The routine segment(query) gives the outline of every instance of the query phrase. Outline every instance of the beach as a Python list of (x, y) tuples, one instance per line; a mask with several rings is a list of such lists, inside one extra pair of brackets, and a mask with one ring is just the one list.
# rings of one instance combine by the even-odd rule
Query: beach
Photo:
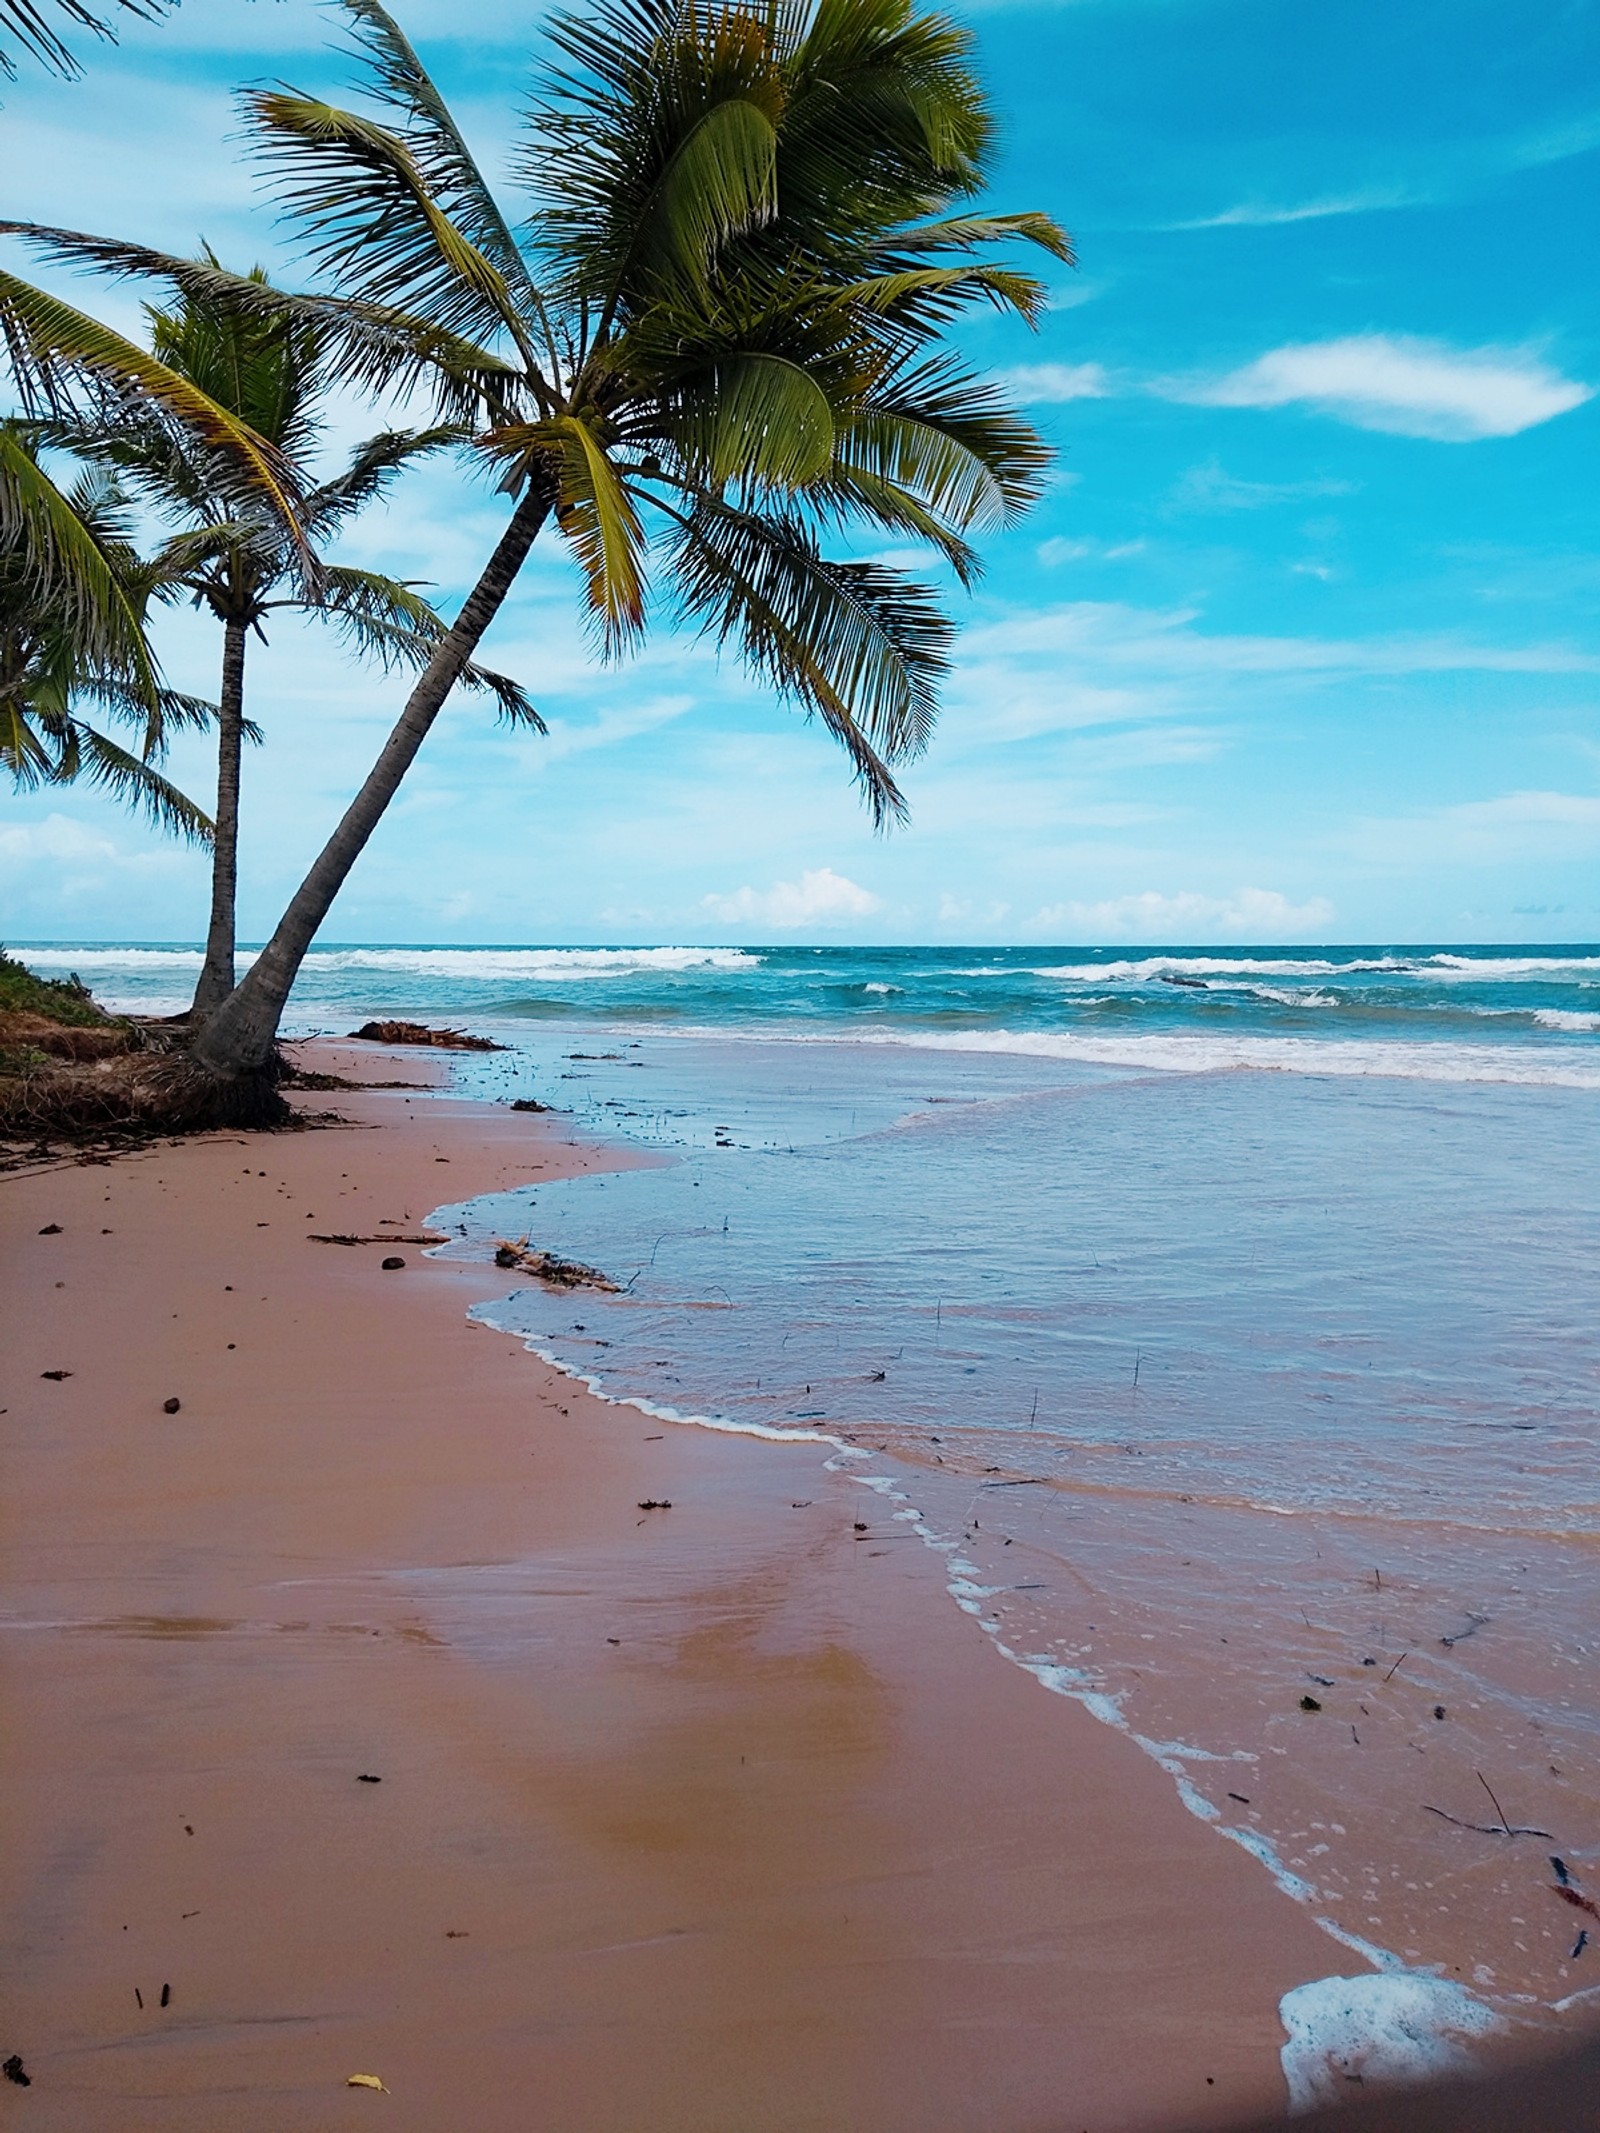
[[(7, 1429), (6, 2030), (33, 2084), (0, 2092), (5, 2124), (104, 2129), (411, 2127), (1047, 2129), (1217, 2122), (1282, 2103), (1280, 2000), (1340, 1953), (1249, 1856), (1206, 1831), (1148, 1757), (1004, 1660), (945, 1592), (946, 1566), (808, 1440), (782, 1445), (669, 1426), (587, 1394), (467, 1314), (485, 1272), (400, 1246), (312, 1244), (309, 1234), (412, 1234), (440, 1202), (630, 1160), (557, 1118), (392, 1090), (297, 1099), (351, 1123), (292, 1135), (218, 1137), (7, 1178)], [(367, 1054), (368, 1078), (436, 1078), (436, 1060)], [(370, 2071), (391, 2094), (344, 2086)]]

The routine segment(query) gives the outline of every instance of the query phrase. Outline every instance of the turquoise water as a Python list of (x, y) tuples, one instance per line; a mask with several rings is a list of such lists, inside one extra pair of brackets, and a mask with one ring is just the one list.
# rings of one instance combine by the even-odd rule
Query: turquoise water
[[(628, 1023), (659, 1030), (849, 1037), (854, 1041), (1188, 1068), (1252, 1063), (1487, 1079), (1496, 1060), (1502, 1077), (1600, 1085), (1600, 947), (1590, 944), (1522, 951), (1445, 945), (1399, 948), (1379, 944), (1345, 949), (977, 949), (324, 947), (311, 954), (292, 1003), (301, 1024), (390, 1012), (527, 1021)], [(42, 971), (76, 970), (111, 999), (158, 1009), (182, 1005), (199, 966), (197, 947), (40, 945), (18, 951)]]

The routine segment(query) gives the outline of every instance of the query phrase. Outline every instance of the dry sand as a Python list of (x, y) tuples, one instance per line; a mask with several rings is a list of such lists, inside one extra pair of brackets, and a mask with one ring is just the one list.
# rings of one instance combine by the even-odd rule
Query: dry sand
[[(414, 1230), (436, 1203), (623, 1158), (572, 1138), (566, 1122), (390, 1091), (332, 1098), (352, 1124), (303, 1134), (212, 1139), (1, 1180), (5, 1482), (4, 1995), (0, 2053), (20, 2052), (34, 2085), (0, 2088), (0, 2125), (99, 2133), (302, 2133), (379, 2124), (395, 2133), (678, 2133), (1047, 2133), (1224, 2120), (1280, 2101), (1278, 1997), (1294, 1984), (1353, 1964), (1242, 1853), (1205, 1832), (1139, 1751), (1009, 1666), (943, 1592), (944, 1566), (808, 1445), (769, 1445), (666, 1424), (594, 1400), (464, 1311), (512, 1278), (422, 1258), (385, 1273), (382, 1247), (309, 1244), (310, 1231)], [(370, 1071), (433, 1079), (439, 1062), (367, 1055)], [(381, 2075), (389, 2096), (345, 2087), (353, 2072)]]

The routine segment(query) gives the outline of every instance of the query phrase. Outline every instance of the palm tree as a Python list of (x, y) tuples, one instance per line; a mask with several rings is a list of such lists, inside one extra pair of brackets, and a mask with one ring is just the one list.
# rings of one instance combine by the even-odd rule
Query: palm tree
[[(967, 534), (1015, 515), (1036, 497), (1050, 455), (1003, 395), (938, 346), (947, 326), (974, 301), (1032, 320), (1045, 298), (1038, 281), (976, 254), (1018, 238), (1068, 260), (1068, 241), (1044, 215), (994, 215), (976, 209), (994, 136), (965, 31), (902, 0), (605, 0), (548, 25), (555, 52), (513, 170), (532, 207), (519, 242), (429, 75), (379, 0), (344, 0), (375, 112), (353, 113), (288, 90), (251, 91), (245, 110), (312, 262), (339, 293), (292, 300), (225, 284), (236, 298), (324, 324), (342, 376), (377, 392), (429, 392), (439, 422), (472, 425), (472, 454), (495, 469), (514, 506), (497, 546), (421, 676), (374, 766), (250, 972), (197, 1037), (196, 1058), (246, 1113), (271, 1065), (275, 1032), (303, 954), (549, 518), (578, 560), (599, 650), (616, 657), (642, 638), (652, 570), (679, 615), (824, 724), (845, 749), (879, 823), (905, 810), (893, 772), (928, 742), (952, 629), (931, 590), (880, 564), (826, 557), (821, 538), (843, 527), (879, 528), (928, 542), (966, 583), (978, 568)], [(127, 244), (37, 228), (27, 233), (52, 254), (215, 294), (215, 270)]]
[[(239, 805), (247, 650), (252, 631), (264, 641), (267, 617), (287, 607), (324, 615), (360, 651), (387, 668), (424, 666), (447, 629), (414, 583), (327, 561), (319, 551), (410, 462), (460, 438), (453, 428), (384, 431), (357, 447), (343, 470), (319, 484), (311, 471), (325, 432), (330, 383), (326, 330), (314, 322), (189, 293), (170, 312), (147, 307), (155, 356), (272, 445), (293, 473), (299, 493), (298, 540), (261, 503), (239, 498), (230, 456), (192, 433), (131, 415), (117, 428), (77, 425), (62, 434), (76, 451), (115, 468), (146, 502), (182, 526), (152, 559), (159, 598), (189, 597), (221, 623), (223, 641), (218, 713), (219, 748), (211, 906), (205, 957), (191, 1013), (210, 1015), (234, 989)], [(467, 687), (493, 693), (504, 718), (543, 730), (542, 722), (515, 681), (471, 663), (460, 677)], [(267, 285), (258, 268), (245, 278), (256, 289)]]
[[(212, 826), (203, 812), (155, 768), (174, 729), (209, 723), (213, 707), (165, 686), (146, 637), (146, 613), (157, 574), (132, 547), (126, 501), (105, 478), (86, 473), (65, 493), (39, 463), (36, 441), (16, 423), (0, 424), (0, 764), (21, 791), (84, 778), (139, 807), (160, 827), (198, 841), (209, 841)], [(136, 753), (85, 715), (85, 709), (140, 730)]]
[[(79, 76), (82, 68), (51, 17), (63, 20), (69, 29), (86, 29), (104, 41), (116, 42), (114, 23), (116, 12), (141, 20), (158, 20), (176, 0), (112, 0), (112, 11), (98, 10), (85, 5), (83, 0), (47, 0), (43, 7), (34, 0), (0, 0), (0, 38), (8, 37), (28, 55), (54, 73), (69, 78)], [(12, 52), (0, 42), (0, 74), (14, 79), (18, 70)]]

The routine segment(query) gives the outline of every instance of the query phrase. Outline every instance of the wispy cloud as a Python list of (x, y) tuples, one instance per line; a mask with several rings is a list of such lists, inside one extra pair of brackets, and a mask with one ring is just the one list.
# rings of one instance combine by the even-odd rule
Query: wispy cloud
[(1236, 227), (1271, 227), (1352, 214), (1383, 211), (1425, 204), (1425, 196), (1403, 188), (1387, 187), (1324, 196), (1298, 203), (1241, 202), (1215, 214), (1165, 226), (1174, 233)]
[(732, 924), (759, 924), (786, 931), (815, 925), (828, 926), (867, 916), (880, 909), (880, 898), (829, 867), (803, 871), (798, 882), (780, 881), (764, 892), (745, 885), (730, 895), (706, 895), (701, 907), (721, 922)]
[(1059, 404), (1087, 398), (1104, 398), (1112, 393), (1113, 387), (1105, 369), (1097, 362), (1072, 365), (1051, 363), (1017, 366), (1002, 373), (1002, 381), (1023, 399), (1033, 404)]
[(1164, 397), (1193, 404), (1266, 409), (1302, 405), (1362, 428), (1448, 442), (1463, 442), (1515, 435), (1575, 408), (1593, 397), (1594, 388), (1566, 378), (1529, 351), (1490, 347), (1461, 350), (1435, 341), (1373, 333), (1279, 347), (1218, 379), (1207, 382), (1174, 382), (1152, 388)]
[(1337, 639), (1205, 631), (1197, 609), (1156, 610), (1112, 602), (1073, 602), (983, 625), (964, 634), (961, 644), (963, 668), (968, 660), (1049, 658), (1058, 667), (1064, 658), (1109, 668), (1131, 668), (1158, 675), (1412, 674), (1434, 672), (1600, 673), (1600, 658), (1561, 644), (1493, 645), (1444, 634)]
[(1509, 145), (1505, 159), (1515, 167), (1536, 167), (1572, 158), (1600, 147), (1600, 111), (1594, 111), (1565, 122), (1539, 128), (1520, 135)]
[(1282, 482), (1251, 481), (1230, 475), (1215, 458), (1187, 470), (1168, 495), (1167, 508), (1180, 511), (1205, 512), (1253, 510), (1310, 498), (1341, 496), (1354, 493), (1358, 485), (1343, 479), (1321, 478)]
[(684, 716), (696, 707), (696, 699), (688, 694), (652, 698), (636, 703), (624, 703), (605, 709), (586, 723), (551, 718), (548, 737), (536, 752), (535, 767), (543, 767), (565, 757), (626, 742)]
[(1320, 933), (1335, 917), (1335, 905), (1321, 896), (1297, 905), (1279, 891), (1245, 886), (1222, 898), (1186, 890), (1171, 895), (1151, 890), (1094, 902), (1069, 901), (1045, 906), (1033, 923), (1070, 939), (1152, 943), (1206, 941), (1261, 942), (1301, 938)]
[(1600, 851), (1600, 796), (1549, 790), (1520, 790), (1477, 801), (1463, 802), (1404, 817), (1366, 816), (1353, 825), (1348, 842), (1363, 859), (1410, 868), (1418, 863), (1493, 864), (1522, 861), (1546, 862), (1589, 858)]
[(1051, 538), (1041, 543), (1035, 551), (1039, 562), (1048, 568), (1081, 561), (1124, 561), (1143, 555), (1149, 545), (1142, 539), (1109, 544), (1086, 538), (1061, 537)]

